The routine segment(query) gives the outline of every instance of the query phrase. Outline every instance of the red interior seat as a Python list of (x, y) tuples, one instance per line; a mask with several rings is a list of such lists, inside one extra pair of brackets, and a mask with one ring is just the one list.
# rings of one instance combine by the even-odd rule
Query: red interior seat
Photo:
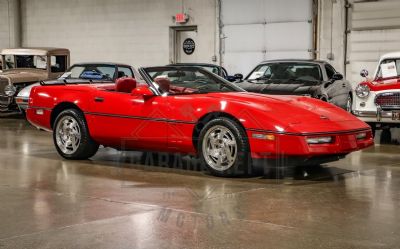
[(133, 89), (135, 89), (137, 85), (137, 83), (135, 79), (133, 78), (125, 77), (116, 80), (116, 91), (118, 92), (131, 93)]

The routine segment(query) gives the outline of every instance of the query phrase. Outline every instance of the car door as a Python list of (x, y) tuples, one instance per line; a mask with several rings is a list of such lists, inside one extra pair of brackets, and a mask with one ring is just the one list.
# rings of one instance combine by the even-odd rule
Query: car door
[(158, 150), (163, 151), (167, 144), (167, 127), (166, 123), (168, 112), (165, 97), (157, 96), (144, 100), (143, 96), (132, 95), (127, 93), (103, 90), (96, 90), (92, 97), (90, 108), (91, 110), (88, 114), (92, 124), (90, 128), (91, 134), (99, 143), (112, 147), (124, 149), (153, 150)]
[(335, 105), (345, 108), (348, 96), (351, 91), (349, 84), (344, 80), (340, 80), (332, 81), (332, 78), (336, 71), (331, 65), (325, 63), (324, 67), (326, 71), (327, 81), (328, 82), (324, 84), (326, 94), (329, 102)]

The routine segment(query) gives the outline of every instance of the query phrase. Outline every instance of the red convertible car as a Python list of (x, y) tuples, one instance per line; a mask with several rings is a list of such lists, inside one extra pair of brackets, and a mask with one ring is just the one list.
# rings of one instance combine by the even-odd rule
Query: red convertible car
[(133, 150), (191, 154), (199, 156), (202, 162), (212, 174), (219, 176), (230, 176), (244, 174), (258, 161), (268, 159), (287, 162), (293, 159), (298, 165), (323, 163), (340, 159), (349, 153), (372, 145), (373, 141), (370, 127), (344, 110), (319, 100), (301, 96), (271, 96), (247, 92), (220, 77), (200, 68), (194, 67), (169, 66), (144, 68), (139, 70), (142, 79), (123, 78), (118, 80), (114, 88), (88, 82), (78, 84), (65, 82), (58, 84), (42, 85), (32, 89), (27, 112), (28, 120), (35, 126), (53, 132), (54, 143), (60, 155), (67, 159), (86, 159), (92, 157), (101, 145), (122, 150)]

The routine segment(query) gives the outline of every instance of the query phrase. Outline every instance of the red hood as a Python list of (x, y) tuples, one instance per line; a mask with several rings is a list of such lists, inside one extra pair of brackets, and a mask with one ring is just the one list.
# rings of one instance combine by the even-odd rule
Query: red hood
[(367, 85), (372, 91), (379, 91), (396, 89), (400, 89), (400, 77), (392, 77), (394, 78), (379, 79), (372, 81), (366, 81), (359, 84)]
[(328, 103), (313, 98), (300, 96), (290, 96), (268, 95), (244, 92), (235, 93), (217, 93), (209, 94), (209, 96), (228, 100), (237, 104), (242, 105), (242, 110), (251, 110), (256, 110), (252, 114), (253, 120), (268, 121), (274, 121), (273, 123), (281, 125), (283, 127), (296, 130), (301, 127), (305, 131), (314, 131), (315, 127), (319, 127), (323, 131), (329, 130), (350, 129), (368, 128), (368, 126), (352, 115), (340, 108)]

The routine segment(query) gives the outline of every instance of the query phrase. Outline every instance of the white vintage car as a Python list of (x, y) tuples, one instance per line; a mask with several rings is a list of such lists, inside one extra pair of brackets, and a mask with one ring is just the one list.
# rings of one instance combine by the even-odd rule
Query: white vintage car
[(353, 113), (362, 120), (370, 124), (373, 130), (379, 129), (383, 129), (387, 130), (393, 127), (400, 127), (400, 52), (396, 52), (383, 55), (380, 59), (379, 63), (374, 75), (370, 80), (368, 77), (368, 71), (364, 70), (361, 71), (361, 76), (366, 78), (366, 80), (360, 83), (355, 90), (355, 100), (353, 104)]

